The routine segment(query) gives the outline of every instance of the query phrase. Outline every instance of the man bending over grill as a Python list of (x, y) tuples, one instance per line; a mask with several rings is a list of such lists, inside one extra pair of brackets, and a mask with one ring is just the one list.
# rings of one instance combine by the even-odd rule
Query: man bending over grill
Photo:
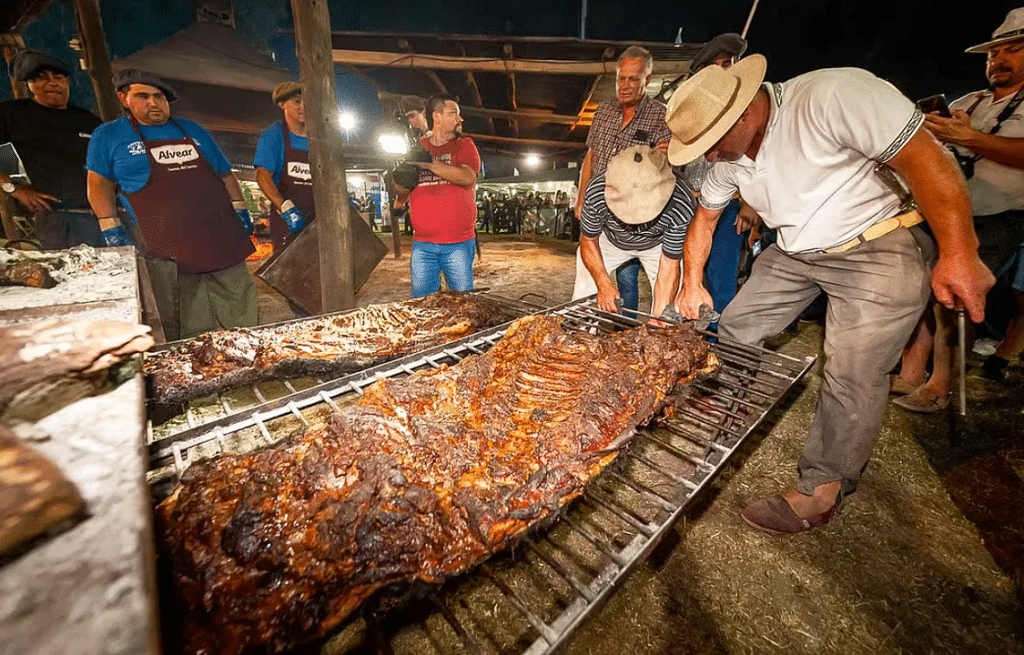
[(593, 178), (587, 188), (581, 211), (581, 238), (577, 258), (573, 300), (597, 293), (597, 305), (607, 312), (617, 312), (616, 301), (622, 298), (610, 276), (623, 263), (638, 257), (652, 285), (653, 295), (651, 314), (658, 316), (673, 299), (678, 288), (683, 244), (688, 226), (696, 205), (692, 190), (674, 175), (664, 154), (645, 145), (627, 148), (611, 159), (606, 170)]
[(762, 84), (766, 67), (765, 57), (753, 54), (727, 69), (712, 65), (692, 76), (672, 96), (666, 115), (673, 136), (668, 155), (672, 164), (684, 164), (703, 155), (715, 164), (702, 186), (700, 202), (686, 240), (683, 286), (675, 301), (680, 313), (697, 318), (701, 304), (712, 302), (702, 279), (716, 221), (736, 192), (778, 232), (778, 240), (755, 260), (752, 275), (723, 313), (718, 329), (721, 337), (758, 345), (790, 324), (822, 290), (828, 297), (824, 377), (814, 419), (800, 459), (798, 485), (778, 497), (757, 500), (743, 509), (742, 518), (754, 528), (774, 534), (797, 533), (830, 523), (843, 497), (853, 492), (867, 463), (882, 420), (888, 389), (888, 371), (894, 366), (929, 297), (929, 262), (935, 245), (923, 232), (918, 212), (900, 213), (900, 198), (874, 173), (877, 165), (889, 165), (906, 180), (938, 243), (938, 260), (930, 274), (936, 300), (949, 307), (959, 297), (975, 322), (983, 319), (985, 294), (995, 280), (978, 256), (978, 240), (971, 224), (970, 203), (962, 175), (940, 144), (922, 127), (923, 116), (896, 88), (866, 71), (848, 68), (813, 71), (781, 84)]

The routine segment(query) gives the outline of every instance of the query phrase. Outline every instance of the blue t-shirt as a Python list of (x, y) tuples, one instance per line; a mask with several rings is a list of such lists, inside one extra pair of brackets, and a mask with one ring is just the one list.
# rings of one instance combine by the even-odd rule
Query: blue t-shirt
[[(125, 195), (140, 190), (148, 183), (150, 172), (150, 159), (142, 142), (126, 116), (103, 124), (92, 133), (86, 157), (86, 169), (116, 182), (120, 188), (122, 202), (135, 220), (135, 216)], [(159, 126), (138, 125), (140, 132), (149, 141), (183, 138), (182, 129), (199, 144), (199, 150), (218, 176), (223, 176), (231, 171), (231, 166), (221, 150), (208, 132), (196, 123), (185, 119), (173, 119), (181, 128), (169, 121)]]
[[(280, 184), (280, 178), (284, 168), (284, 151), (283, 130), (280, 120), (269, 126), (262, 134), (257, 145), (253, 166), (263, 168), (272, 173), (275, 185)], [(306, 137), (289, 132), (291, 148), (302, 151), (308, 151), (308, 141)]]

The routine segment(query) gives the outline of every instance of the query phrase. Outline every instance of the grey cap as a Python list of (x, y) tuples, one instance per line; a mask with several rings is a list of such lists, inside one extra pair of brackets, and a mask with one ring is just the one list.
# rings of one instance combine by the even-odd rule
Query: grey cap
[(113, 81), (116, 91), (121, 92), (132, 84), (143, 84), (155, 87), (163, 91), (169, 102), (174, 102), (179, 98), (176, 92), (171, 86), (155, 75), (139, 69), (133, 68), (125, 68), (115, 73)]
[(691, 62), (690, 69), (691, 75), (711, 64), (712, 60), (723, 54), (728, 56), (741, 57), (747, 48), (747, 42), (737, 33), (723, 33), (708, 41)]
[(70, 68), (62, 61), (42, 51), (28, 50), (22, 50), (15, 55), (10, 64), (11, 75), (18, 81), (24, 82), (32, 78), (41, 70), (48, 69), (60, 72), (66, 75), (70, 75)]

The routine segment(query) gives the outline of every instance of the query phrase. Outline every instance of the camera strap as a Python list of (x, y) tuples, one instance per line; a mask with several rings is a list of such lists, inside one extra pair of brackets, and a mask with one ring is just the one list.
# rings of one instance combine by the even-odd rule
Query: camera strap
[[(995, 135), (999, 130), (1003, 122), (1013, 114), (1024, 99), (1024, 86), (1022, 86), (1004, 108), (997, 117), (996, 123), (988, 132), (988, 134)], [(971, 107), (965, 113), (970, 117), (984, 98), (984, 94), (979, 92), (978, 97)], [(982, 159), (982, 155), (975, 153), (968, 159), (974, 163)]]

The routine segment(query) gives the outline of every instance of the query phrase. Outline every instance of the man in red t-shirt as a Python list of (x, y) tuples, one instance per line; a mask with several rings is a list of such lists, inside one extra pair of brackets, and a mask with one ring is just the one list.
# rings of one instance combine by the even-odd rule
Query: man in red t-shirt
[(449, 94), (435, 95), (427, 101), (427, 120), (432, 132), (419, 140), (434, 160), (428, 163), (414, 163), (420, 167), (419, 184), (410, 194), (411, 211), (414, 239), (410, 264), (412, 297), (420, 297), (436, 291), (440, 288), (440, 273), (444, 273), (448, 288), (464, 292), (473, 288), (473, 263), (475, 255), (475, 226), (477, 214), (475, 199), (475, 185), (480, 167), (479, 154), (471, 138), (461, 136), (462, 119), (457, 99)]

